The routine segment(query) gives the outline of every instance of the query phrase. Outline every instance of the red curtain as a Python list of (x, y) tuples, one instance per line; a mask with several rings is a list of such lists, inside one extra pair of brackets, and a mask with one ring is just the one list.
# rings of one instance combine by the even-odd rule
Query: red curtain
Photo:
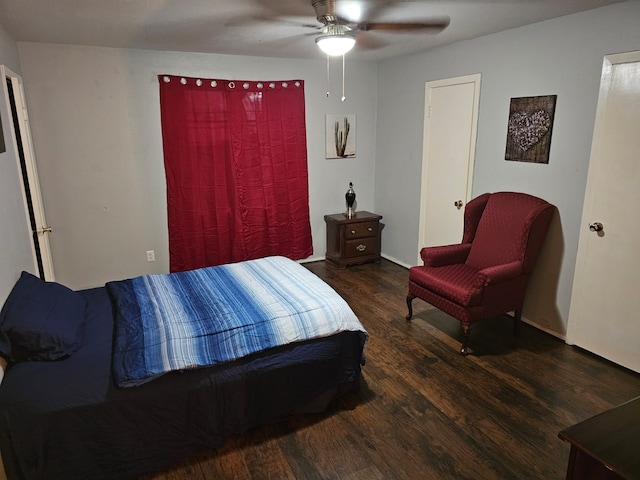
[(313, 252), (309, 217), (304, 85), (302, 80), (270, 82), (215, 80), (159, 75), (160, 101), (165, 170), (167, 183), (170, 267), (173, 272), (281, 254), (294, 260), (310, 256)]

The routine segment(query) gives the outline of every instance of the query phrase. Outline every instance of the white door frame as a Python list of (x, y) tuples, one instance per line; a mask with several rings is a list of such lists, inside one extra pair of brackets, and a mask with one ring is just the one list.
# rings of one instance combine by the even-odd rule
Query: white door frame
[[(51, 281), (55, 280), (52, 258), (48, 235), (51, 229), (47, 225), (41, 193), (30, 129), (29, 120), (24, 93), (22, 78), (4, 65), (0, 65), (0, 74), (2, 78), (2, 90), (5, 94), (5, 100), (10, 117), (8, 121), (8, 130), (13, 141), (6, 144), (13, 144), (15, 158), (18, 164), (18, 169), (22, 178), (23, 172), (21, 161), (21, 154), (24, 158), (25, 167), (34, 217), (42, 267), (45, 280)], [(6, 82), (11, 81), (16, 111), (16, 119), (20, 132), (16, 132), (9, 93)], [(29, 212), (29, 202), (24, 188), (21, 188), (27, 221), (30, 228), (32, 224)], [(33, 239), (29, 239), (32, 248), (35, 270), (39, 270), (38, 258)], [(19, 133), (23, 151), (20, 151), (17, 139)]]
[(421, 187), (420, 214), (418, 245), (418, 255), (417, 264), (422, 264), (419, 251), (426, 243), (426, 230), (430, 226), (426, 224), (425, 217), (428, 206), (428, 193), (426, 188), (430, 162), (439, 160), (429, 158), (429, 150), (431, 118), (430, 105), (431, 91), (437, 88), (470, 83), (474, 83), (474, 94), (471, 118), (471, 125), (469, 143), (469, 155), (466, 176), (466, 189), (465, 198), (460, 199), (465, 206), (471, 196), (477, 133), (481, 74), (474, 74), (463, 76), (427, 82), (425, 88), (425, 106), (424, 127)]

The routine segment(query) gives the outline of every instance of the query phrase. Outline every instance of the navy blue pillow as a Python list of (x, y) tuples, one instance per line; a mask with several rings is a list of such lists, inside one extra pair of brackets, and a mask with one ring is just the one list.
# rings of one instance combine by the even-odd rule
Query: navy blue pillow
[(79, 349), (81, 345), (87, 299), (82, 295), (60, 284), (53, 282), (46, 282), (27, 272), (22, 272), (21, 277), (13, 288), (0, 312), (0, 354), (10, 361), (55, 360), (66, 358)]

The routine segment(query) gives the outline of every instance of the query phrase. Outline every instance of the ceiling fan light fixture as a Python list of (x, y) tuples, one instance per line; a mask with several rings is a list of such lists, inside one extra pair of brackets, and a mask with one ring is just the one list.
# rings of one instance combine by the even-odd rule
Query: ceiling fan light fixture
[(330, 35), (323, 35), (316, 38), (316, 43), (321, 50), (326, 54), (330, 56), (342, 56), (353, 48), (356, 40), (352, 35), (346, 34), (334, 35), (328, 34)]

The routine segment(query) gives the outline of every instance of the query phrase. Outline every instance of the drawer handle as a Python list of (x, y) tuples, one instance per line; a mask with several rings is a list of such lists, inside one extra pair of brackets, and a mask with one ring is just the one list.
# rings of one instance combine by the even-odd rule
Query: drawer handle
[(355, 248), (360, 252), (362, 252), (366, 250), (366, 245), (362, 244), (360, 244)]
[(371, 232), (373, 231), (373, 228), (372, 227), (368, 227), (368, 231)]
[(351, 234), (355, 235), (356, 233), (356, 231), (355, 230), (351, 230)]

